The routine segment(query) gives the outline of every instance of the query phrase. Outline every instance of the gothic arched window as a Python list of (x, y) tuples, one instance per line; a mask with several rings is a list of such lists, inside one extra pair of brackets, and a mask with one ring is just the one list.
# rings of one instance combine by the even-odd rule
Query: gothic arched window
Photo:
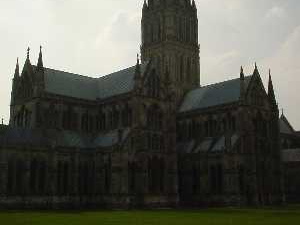
[(148, 95), (152, 97), (157, 98), (160, 96), (160, 84), (159, 77), (155, 74), (155, 70), (152, 70), (152, 72), (148, 79)]
[(182, 55), (180, 58), (180, 81), (183, 81), (184, 79), (184, 58)]
[(161, 110), (158, 105), (154, 105), (150, 107), (147, 112), (147, 125), (149, 129), (156, 130), (160, 130), (162, 128), (163, 124), (163, 114)]

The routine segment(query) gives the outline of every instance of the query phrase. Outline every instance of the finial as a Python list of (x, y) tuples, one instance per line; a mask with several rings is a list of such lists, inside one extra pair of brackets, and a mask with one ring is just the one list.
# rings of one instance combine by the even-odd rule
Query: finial
[(42, 46), (40, 44), (40, 53), (42, 50)]
[(240, 79), (244, 79), (244, 71), (242, 66), (241, 65), (240, 74)]
[(258, 66), (257, 68), (257, 63), (255, 61), (255, 67), (253, 75), (259, 75)]
[(27, 50), (27, 57), (29, 60), (30, 48), (31, 47), (28, 47)]
[(4, 125), (4, 121), (3, 117), (1, 121), (2, 125)]
[(146, 10), (148, 7), (147, 1), (145, 0), (144, 0), (143, 9), (144, 10)]
[(137, 64), (139, 64), (139, 54), (137, 52)]
[(20, 73), (19, 75), (19, 61), (17, 56), (17, 61), (15, 69), (14, 78), (15, 78), (19, 77)]

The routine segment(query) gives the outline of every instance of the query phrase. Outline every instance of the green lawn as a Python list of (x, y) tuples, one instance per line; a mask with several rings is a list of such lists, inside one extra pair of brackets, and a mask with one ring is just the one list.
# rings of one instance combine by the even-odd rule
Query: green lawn
[(144, 224), (149, 225), (218, 225), (287, 225), (291, 224), (296, 225), (300, 224), (300, 207), (291, 207), (288, 209), (217, 209), (193, 210), (166, 210), (144, 211), (107, 211), (75, 212), (54, 212), (49, 211), (41, 212), (24, 212), (16, 211), (0, 212), (0, 224), (3, 225), (72, 225), (113, 225), (117, 224), (126, 225)]

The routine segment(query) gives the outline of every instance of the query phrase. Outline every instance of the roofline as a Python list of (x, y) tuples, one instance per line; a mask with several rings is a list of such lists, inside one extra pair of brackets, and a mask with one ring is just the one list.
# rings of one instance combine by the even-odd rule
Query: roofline
[[(218, 85), (228, 82), (236, 80), (237, 80), (241, 79), (239, 77), (237, 78), (230, 79), (223, 81), (219, 82), (205, 85), (206, 86), (200, 86), (194, 89), (190, 90), (190, 92), (195, 91), (193, 90), (197, 90), (199, 89), (208, 87), (216, 85)], [(253, 76), (253, 75), (254, 74), (245, 76), (245, 78), (249, 78)]]

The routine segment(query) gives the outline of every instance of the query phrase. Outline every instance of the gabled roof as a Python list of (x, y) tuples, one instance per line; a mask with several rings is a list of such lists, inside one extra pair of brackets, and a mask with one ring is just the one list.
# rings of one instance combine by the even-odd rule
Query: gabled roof
[[(64, 96), (82, 99), (87, 100), (93, 100), (107, 98), (118, 95), (127, 93), (132, 91), (134, 87), (134, 83), (135, 65), (126, 69), (104, 76), (96, 78), (89, 77), (57, 70), (46, 68), (44, 69), (45, 85), (45, 91), (48, 93)], [(148, 63), (141, 64), (141, 69), (142, 77), (146, 70)]]
[[(216, 106), (235, 102), (239, 101), (240, 97), (240, 79), (238, 78), (236, 79), (230, 80), (223, 82), (210, 85), (197, 88), (187, 93), (182, 104), (180, 108), (180, 112), (184, 112)], [(245, 89), (247, 90), (252, 76), (245, 76)]]
[(282, 114), (279, 121), (280, 133), (285, 134), (295, 134), (295, 131), (291, 125), (286, 117)]

